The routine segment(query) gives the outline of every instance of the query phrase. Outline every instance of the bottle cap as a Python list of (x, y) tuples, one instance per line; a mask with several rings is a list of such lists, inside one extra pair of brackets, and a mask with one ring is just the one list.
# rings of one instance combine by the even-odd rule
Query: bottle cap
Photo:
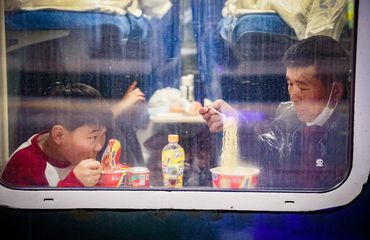
[(190, 74), (189, 75), (183, 76), (181, 78), (181, 85), (186, 86), (193, 86), (194, 84), (194, 79), (193, 81), (194, 76)]
[(168, 142), (178, 142), (179, 140), (179, 136), (176, 134), (171, 134), (169, 135), (168, 136)]
[(188, 74), (187, 76), (190, 81), (193, 82), (194, 80), (194, 75), (192, 74)]

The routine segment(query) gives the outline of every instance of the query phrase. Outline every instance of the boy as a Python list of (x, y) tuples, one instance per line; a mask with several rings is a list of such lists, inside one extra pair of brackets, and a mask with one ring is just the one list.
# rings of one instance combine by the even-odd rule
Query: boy
[(113, 126), (113, 115), (109, 106), (97, 90), (87, 85), (79, 83), (73, 83), (66, 86), (60, 85), (53, 89), (50, 95), (51, 97), (44, 105), (47, 115), (39, 121), (46, 121), (47, 130), (34, 135), (26, 142), (21, 145), (11, 156), (6, 166), (2, 175), (2, 180), (9, 184), (19, 186), (40, 186), (63, 187), (91, 187), (96, 185), (100, 178), (102, 170), (100, 164), (96, 159), (98, 152), (101, 151), (105, 143), (108, 127)]

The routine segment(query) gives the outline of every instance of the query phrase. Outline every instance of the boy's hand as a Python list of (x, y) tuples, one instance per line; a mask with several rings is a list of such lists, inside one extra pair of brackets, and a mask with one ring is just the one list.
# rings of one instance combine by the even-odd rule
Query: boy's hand
[(75, 175), (81, 182), (86, 187), (91, 187), (96, 185), (99, 180), (101, 176), (102, 169), (99, 161), (97, 161), (94, 159), (85, 159), (87, 160), (83, 160), (77, 165), (76, 166), (73, 171)]

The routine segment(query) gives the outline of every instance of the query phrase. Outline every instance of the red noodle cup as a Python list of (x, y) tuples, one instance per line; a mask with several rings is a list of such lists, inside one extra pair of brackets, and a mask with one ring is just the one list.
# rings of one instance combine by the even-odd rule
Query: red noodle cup
[(212, 179), (213, 187), (217, 188), (238, 189), (247, 189), (254, 188), (256, 185), (258, 176), (260, 172), (259, 168), (249, 167), (238, 167), (234, 169), (229, 169), (222, 167), (211, 168), (210, 170), (212, 174)]
[(145, 187), (150, 187), (149, 176), (149, 172), (148, 168), (144, 167), (132, 167), (134, 168), (129, 168), (127, 175), (127, 185), (130, 187), (138, 188)]
[(108, 170), (102, 171), (100, 180), (99, 181), (97, 185), (97, 186), (104, 187), (124, 187), (128, 170), (126, 169), (120, 169), (118, 170)]

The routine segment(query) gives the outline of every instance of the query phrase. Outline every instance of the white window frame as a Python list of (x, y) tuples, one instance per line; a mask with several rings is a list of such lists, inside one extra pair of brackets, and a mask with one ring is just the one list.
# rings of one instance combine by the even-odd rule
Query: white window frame
[[(342, 185), (330, 191), (321, 193), (256, 192), (231, 192), (209, 191), (166, 191), (142, 190), (138, 191), (128, 190), (102, 190), (90, 189), (70, 190), (60, 189), (34, 190), (10, 189), (0, 184), (0, 205), (16, 208), (33, 209), (74, 209), (78, 208), (89, 209), (167, 209), (210, 210), (244, 210), (267, 211), (313, 211), (346, 205), (355, 199), (361, 192), (363, 185), (367, 182), (370, 168), (369, 160), (370, 152), (370, 95), (368, 91), (370, 84), (369, 78), (370, 74), (369, 62), (370, 50), (368, 39), (370, 39), (370, 15), (370, 1), (359, 1), (359, 11), (355, 76), (354, 120), (353, 157), (353, 164), (349, 175)], [(2, 142), (0, 147), (2, 160), (8, 157), (7, 132), (6, 72), (2, 71), (0, 86), (2, 95), (0, 127)], [(5, 48), (4, 37), (1, 39), (1, 68), (5, 70)], [(1, 36), (4, 36), (4, 22), (1, 21)], [(3, 4), (1, 0), (0, 9), (3, 13)]]

